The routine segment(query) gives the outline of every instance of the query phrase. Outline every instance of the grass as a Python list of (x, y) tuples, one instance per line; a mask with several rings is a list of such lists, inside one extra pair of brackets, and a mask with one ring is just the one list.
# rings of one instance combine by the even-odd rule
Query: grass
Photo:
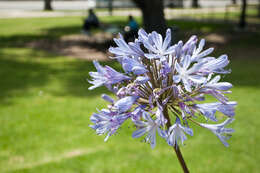
[[(0, 108), (0, 172), (25, 173), (73, 173), (77, 172), (114, 173), (129, 172), (133, 173), (182, 172), (177, 160), (172, 150), (164, 141), (159, 140), (156, 148), (152, 151), (149, 145), (143, 143), (138, 139), (131, 139), (132, 127), (127, 123), (120, 129), (120, 133), (110, 138), (107, 143), (103, 143), (104, 136), (98, 136), (88, 127), (90, 115), (98, 108), (105, 107), (105, 102), (100, 98), (100, 94), (108, 92), (102, 87), (90, 92), (86, 89), (90, 86), (86, 81), (89, 71), (94, 70), (92, 63), (43, 51), (27, 48), (23, 45), (28, 41), (45, 38), (54, 39), (66, 34), (79, 33), (81, 19), (76, 17), (67, 17), (65, 18), (17, 19), (6, 19), (0, 21)], [(219, 172), (223, 173), (238, 172), (258, 173), (260, 169), (259, 163), (260, 159), (259, 146), (260, 137), (258, 133), (260, 125), (259, 113), (260, 91), (259, 71), (260, 61), (257, 53), (254, 57), (246, 57), (242, 59), (233, 58), (231, 62), (232, 74), (224, 78), (234, 84), (232, 99), (238, 101), (238, 106), (236, 110), (236, 120), (232, 126), (236, 131), (229, 141), (230, 147), (226, 148), (219, 142), (215, 136), (206, 130), (194, 127), (195, 135), (187, 140), (186, 145), (181, 148), (191, 172)], [(190, 29), (199, 34), (204, 27), (210, 28), (210, 32), (220, 30), (223, 25), (187, 23), (179, 21), (183, 31)], [(259, 36), (251, 44), (252, 36), (226, 49), (231, 56), (234, 47), (251, 47), (255, 44), (259, 45)], [(102, 21), (113, 21), (123, 25), (123, 18), (103, 18)], [(117, 67), (114, 62), (105, 62), (113, 67)], [(220, 54), (223, 50), (216, 49), (216, 54)]]

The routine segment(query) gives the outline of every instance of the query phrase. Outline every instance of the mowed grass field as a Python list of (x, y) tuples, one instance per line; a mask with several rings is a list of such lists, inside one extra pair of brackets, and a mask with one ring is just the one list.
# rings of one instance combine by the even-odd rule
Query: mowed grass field
[[(89, 84), (87, 82), (88, 72), (95, 70), (91, 62), (63, 56), (45, 51), (28, 48), (24, 45), (29, 41), (41, 39), (56, 39), (63, 35), (79, 33), (82, 20), (78, 17), (62, 17), (60, 18), (9, 19), (0, 19), (0, 164), (0, 172), (25, 173), (134, 173), (182, 172), (181, 168), (173, 151), (163, 140), (159, 139), (156, 148), (152, 150), (148, 144), (143, 143), (141, 139), (132, 139), (131, 134), (134, 130), (130, 123), (126, 122), (116, 135), (109, 138), (108, 142), (104, 143), (104, 136), (97, 136), (93, 130), (88, 127), (90, 122), (89, 118), (96, 108), (103, 108), (107, 104), (99, 97), (103, 93), (109, 93), (102, 87), (92, 91), (88, 91)], [(259, 34), (244, 37), (231, 45), (226, 45), (224, 50), (216, 48), (215, 55), (227, 52), (230, 56), (232, 73), (224, 78), (235, 85), (230, 99), (239, 102), (236, 111), (236, 119), (232, 125), (236, 132), (229, 141), (230, 147), (226, 149), (212, 132), (194, 126), (194, 137), (189, 137), (181, 149), (190, 170), (195, 173), (234, 173), (240, 172), (256, 173), (260, 171), (260, 112), (260, 58), (258, 52), (248, 56), (244, 49), (259, 52)], [(227, 26), (219, 24), (198, 23), (175, 21), (184, 33), (191, 32), (201, 34), (201, 30), (211, 32), (226, 30)], [(122, 26), (127, 18), (121, 17), (102, 18), (103, 22), (112, 22)], [(108, 64), (118, 69), (115, 62), (110, 61), (101, 64)], [(231, 55), (240, 53), (246, 57), (236, 58)]]

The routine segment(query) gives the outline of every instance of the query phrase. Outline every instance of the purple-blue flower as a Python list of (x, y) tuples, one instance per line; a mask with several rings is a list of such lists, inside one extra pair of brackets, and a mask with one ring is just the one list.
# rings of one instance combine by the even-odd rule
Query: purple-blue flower
[[(138, 138), (144, 136), (146, 142), (150, 143), (151, 147), (155, 148), (157, 132), (170, 146), (176, 147), (187, 139), (186, 134), (193, 136), (193, 131), (188, 124), (192, 123), (208, 129), (218, 136), (224, 145), (228, 146), (226, 140), (234, 130), (224, 127), (232, 122), (235, 113), (236, 101), (230, 101), (226, 95), (231, 93), (232, 84), (221, 80), (221, 75), (232, 72), (227, 67), (229, 60), (227, 55), (222, 55), (217, 58), (210, 56), (214, 49), (210, 48), (204, 49), (206, 40), (202, 39), (198, 42), (197, 36), (193, 36), (186, 42), (180, 41), (176, 44), (172, 44), (171, 39), (171, 30), (167, 29), (165, 38), (156, 32), (148, 33), (141, 28), (138, 33), (138, 38), (133, 42), (126, 43), (121, 35), (113, 40), (116, 42), (117, 47), (110, 48), (109, 51), (114, 54), (114, 58), (121, 64), (123, 72), (119, 72), (108, 66), (102, 67), (97, 61), (93, 61), (97, 71), (89, 73), (92, 78), (90, 90), (103, 85), (115, 94), (115, 99), (103, 93), (102, 98), (108, 102), (107, 109), (103, 109), (92, 115), (91, 120), (92, 124), (90, 125), (99, 135), (106, 134), (105, 141), (120, 128), (123, 123), (129, 119), (134, 124), (133, 128), (136, 128), (132, 135), (133, 138)], [(222, 124), (210, 124), (211, 121), (218, 122), (219, 117), (225, 117), (226, 119)], [(207, 95), (213, 96), (216, 100), (210, 103), (206, 103)], [(201, 123), (204, 117), (209, 124)], [(224, 115), (225, 116), (216, 116), (216, 112)]]
[(153, 120), (147, 112), (143, 112), (143, 117), (145, 121), (135, 121), (135, 125), (141, 129), (136, 130), (132, 135), (133, 138), (138, 138), (142, 136), (147, 133), (147, 136), (145, 137), (145, 141), (149, 143), (153, 149), (156, 145), (156, 132), (158, 132), (158, 133), (161, 137), (166, 138), (166, 132), (161, 129), (160, 128), (160, 124), (158, 119), (154, 120)]
[(151, 41), (147, 41), (143, 42), (144, 46), (149, 50), (150, 50), (150, 53), (146, 53), (145, 56), (146, 57), (149, 59), (157, 58), (161, 58), (163, 56), (167, 54), (169, 54), (173, 53), (175, 48), (174, 46), (170, 46), (171, 40), (171, 31), (169, 28), (166, 32), (166, 37), (164, 41), (163, 40), (162, 35), (155, 32), (153, 32), (149, 35), (148, 36)]
[(208, 118), (213, 121), (218, 121), (215, 115), (216, 111), (222, 112), (225, 115), (231, 118), (235, 115), (234, 108), (237, 104), (236, 102), (228, 102), (225, 104), (218, 102), (215, 103), (211, 103), (197, 104), (196, 103), (195, 108), (198, 110), (207, 118)]
[(183, 126), (181, 123), (179, 118), (177, 116), (175, 124), (170, 127), (168, 131), (167, 140), (168, 144), (172, 146), (176, 146), (178, 145), (178, 141), (180, 141), (183, 145), (183, 143), (187, 138), (185, 134), (186, 133), (191, 136), (193, 136), (193, 130), (188, 127)]
[(91, 82), (89, 79), (89, 83), (90, 83), (94, 86), (89, 87), (89, 90), (91, 90), (100, 86), (105, 85), (108, 87), (111, 87), (112, 84), (115, 84), (125, 80), (130, 80), (131, 78), (116, 71), (112, 68), (108, 66), (102, 67), (97, 61), (93, 61), (94, 64), (97, 70), (97, 72), (89, 72), (89, 74), (93, 79)]
[(200, 127), (201, 126), (208, 129), (214, 133), (227, 148), (230, 145), (225, 141), (227, 140), (231, 137), (231, 133), (232, 133), (235, 131), (231, 128), (225, 128), (225, 126), (229, 124), (235, 120), (233, 118), (230, 118), (226, 119), (223, 123), (217, 124), (210, 124), (200, 123)]
[(117, 112), (113, 112), (107, 109), (103, 109), (98, 113), (94, 113), (91, 117), (90, 119), (93, 124), (94, 122), (94, 125), (90, 125), (91, 128), (95, 130), (98, 135), (107, 134), (106, 139), (105, 137), (104, 141), (107, 141), (109, 137), (117, 131), (117, 130), (125, 120), (129, 118), (130, 117), (126, 114), (120, 114)]
[(186, 55), (184, 58), (182, 66), (177, 62), (175, 66), (177, 73), (176, 75), (173, 75), (173, 78), (174, 82), (179, 83), (181, 80), (185, 88), (188, 92), (191, 92), (192, 90), (192, 86), (197, 84), (201, 84), (205, 82), (206, 80), (206, 78), (198, 73), (201, 66), (200, 64), (193, 64), (192, 67), (190, 67), (192, 62), (191, 59), (190, 55)]
[(201, 93), (209, 94), (216, 98), (217, 99), (221, 102), (225, 104), (228, 102), (228, 98), (225, 95), (225, 93), (229, 93), (228, 90), (232, 88), (232, 84), (227, 82), (219, 82), (220, 78), (220, 76), (218, 75), (211, 80), (206, 83), (200, 90)]
[(127, 73), (132, 72), (136, 75), (140, 75), (145, 73), (148, 72), (148, 71), (143, 64), (142, 64), (137, 60), (133, 58), (124, 57), (123, 59), (122, 57), (122, 66), (123, 68)]
[(119, 38), (114, 38), (114, 40), (118, 47), (111, 47), (109, 48), (109, 52), (114, 53), (117, 58), (120, 57), (130, 57), (132, 56), (139, 57), (143, 55), (145, 55), (140, 47), (139, 43), (131, 43), (127, 44), (124, 40), (123, 36), (120, 34), (119, 33)]
[(134, 102), (135, 102), (138, 97), (139, 96), (128, 96), (123, 98), (122, 98), (115, 103), (114, 105), (114, 109), (115, 109), (120, 113), (128, 111), (132, 106)]

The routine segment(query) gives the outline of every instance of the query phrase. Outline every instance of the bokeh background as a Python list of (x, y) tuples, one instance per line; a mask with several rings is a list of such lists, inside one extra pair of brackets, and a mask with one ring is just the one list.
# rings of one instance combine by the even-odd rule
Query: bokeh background
[[(92, 91), (87, 91), (90, 84), (86, 81), (90, 78), (87, 72), (95, 70), (91, 61), (98, 58), (103, 65), (107, 64), (121, 71), (117, 62), (107, 59), (110, 54), (106, 51), (109, 47), (114, 45), (112, 39), (117, 31), (122, 31), (127, 24), (128, 15), (132, 14), (142, 28), (143, 24), (142, 7), (136, 5), (134, 1), (121, 0), (49, 1), (1, 1), (0, 0), (0, 172), (27, 173), (137, 173), (182, 172), (181, 168), (172, 148), (159, 138), (156, 148), (152, 150), (148, 144), (143, 143), (141, 139), (132, 139), (131, 134), (134, 129), (127, 121), (115, 136), (113, 136), (104, 144), (104, 136), (97, 136), (93, 130), (88, 127), (90, 122), (89, 118), (96, 108), (103, 108), (107, 104), (99, 97), (103, 93), (110, 94), (103, 86)], [(232, 74), (224, 76), (224, 80), (234, 84), (230, 98), (238, 102), (236, 110), (236, 119), (232, 125), (236, 132), (229, 141), (230, 147), (226, 148), (221, 143), (212, 133), (204, 129), (194, 127), (194, 136), (189, 138), (181, 148), (187, 164), (191, 172), (202, 173), (239, 173), (260, 173), (260, 133), (260, 120), (259, 116), (260, 106), (260, 5), (259, 1), (249, 0), (170, 0), (166, 1), (151, 0), (150, 4), (164, 2), (162, 10), (166, 22), (165, 26), (173, 29), (174, 41), (181, 40), (186, 41), (192, 35), (196, 34), (200, 38), (205, 38), (207, 42), (206, 47), (215, 47), (214, 56), (228, 54), (231, 61), (229, 66), (232, 70)], [(81, 33), (83, 22), (89, 8), (93, 8), (102, 23), (106, 27), (93, 30), (91, 35), (86, 35)], [(150, 12), (150, 17), (160, 13), (159, 9)]]

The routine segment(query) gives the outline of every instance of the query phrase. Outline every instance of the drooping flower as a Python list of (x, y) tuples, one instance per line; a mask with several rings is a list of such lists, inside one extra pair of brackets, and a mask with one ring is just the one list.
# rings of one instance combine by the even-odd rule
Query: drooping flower
[(203, 86), (200, 90), (201, 93), (209, 94), (213, 96), (221, 102), (225, 104), (228, 102), (228, 99), (224, 94), (229, 92), (226, 91), (232, 88), (232, 84), (227, 82), (217, 82), (220, 80), (220, 76), (219, 75), (215, 77)]
[(208, 124), (200, 123), (200, 127), (201, 126), (208, 129), (214, 133), (227, 148), (230, 145), (225, 141), (228, 140), (231, 136), (229, 135), (235, 131), (231, 128), (225, 128), (225, 126), (229, 124), (235, 120), (233, 118), (230, 118), (226, 119), (223, 123), (217, 124)]
[(209, 103), (199, 104), (193, 105), (207, 118), (208, 118), (213, 121), (217, 121), (217, 118), (215, 116), (216, 111), (222, 112), (225, 115), (231, 118), (235, 115), (234, 111), (234, 107), (238, 104), (235, 102), (228, 102), (225, 104), (218, 102), (214, 102), (216, 103)]
[(107, 141), (109, 137), (117, 131), (117, 130), (125, 120), (129, 118), (130, 117), (126, 114), (120, 114), (117, 112), (113, 112), (107, 109), (103, 109), (98, 113), (94, 113), (91, 117), (90, 119), (93, 124), (94, 122), (94, 125), (90, 125), (91, 128), (95, 130), (98, 135), (105, 134), (107, 134), (106, 139), (105, 137), (104, 141)]
[(226, 70), (224, 69), (229, 63), (229, 61), (227, 55), (222, 55), (218, 58), (211, 57), (203, 59), (200, 60), (201, 64), (203, 61), (203, 65), (200, 69), (200, 72), (204, 74), (205, 75), (212, 74), (210, 73), (226, 74), (231, 72), (230, 70)]

